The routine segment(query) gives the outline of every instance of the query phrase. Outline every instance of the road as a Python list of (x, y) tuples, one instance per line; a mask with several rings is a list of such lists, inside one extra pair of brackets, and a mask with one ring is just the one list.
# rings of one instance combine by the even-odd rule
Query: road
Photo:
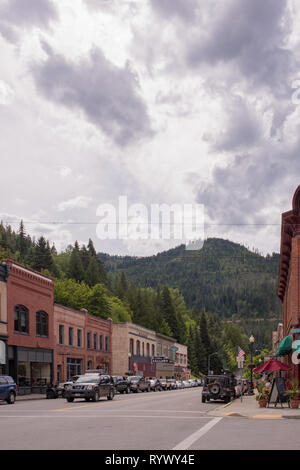
[(206, 414), (223, 405), (220, 403), (201, 403), (201, 388), (123, 395), (117, 395), (113, 401), (103, 399), (96, 403), (78, 400), (68, 404), (65, 399), (47, 400), (18, 401), (13, 405), (0, 404), (0, 450), (6, 450), (140, 450), (154, 450), (245, 449), (300, 449), (299, 430), (299, 420), (254, 420), (237, 417), (217, 417)]

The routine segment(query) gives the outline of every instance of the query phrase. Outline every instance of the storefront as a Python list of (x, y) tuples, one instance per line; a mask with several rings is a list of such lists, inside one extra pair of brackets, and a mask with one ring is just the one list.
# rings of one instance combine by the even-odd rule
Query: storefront
[(8, 346), (9, 373), (15, 380), (18, 385), (19, 394), (22, 395), (32, 393), (44, 393), (46, 389), (47, 384), (52, 382), (53, 372), (53, 350)]

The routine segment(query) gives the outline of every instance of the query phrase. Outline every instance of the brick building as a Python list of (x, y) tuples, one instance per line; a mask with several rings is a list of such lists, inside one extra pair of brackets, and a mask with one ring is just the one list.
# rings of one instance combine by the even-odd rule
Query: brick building
[(278, 296), (282, 302), (283, 322), (283, 338), (277, 349), (276, 354), (284, 359), (286, 363), (292, 366), (291, 376), (300, 377), (299, 370), (299, 365), (292, 363), (292, 355), (293, 353), (292, 344), (294, 340), (300, 339), (300, 335), (298, 331), (300, 331), (300, 185), (294, 195), (292, 203), (292, 210), (282, 213), (281, 232), (280, 261), (278, 287)]
[(55, 339), (54, 362), (54, 380), (58, 382), (66, 380), (75, 375), (83, 374), (88, 369), (94, 369), (98, 368), (110, 373), (112, 368), (111, 364), (112, 360), (112, 319), (107, 320), (88, 314), (87, 310), (83, 309), (79, 311), (60, 305), (54, 304), (54, 323)]
[(8, 372), (16, 381), (19, 386), (19, 394), (43, 391), (47, 383), (52, 381), (53, 371), (54, 332), (53, 317), (54, 293), (54, 280), (38, 272), (20, 265), (14, 261), (8, 260), (9, 274), (7, 281), (7, 298), (8, 368)]
[(8, 264), (2, 263), (0, 265), (0, 375), (4, 375), (8, 373), (7, 349), (8, 333), (7, 305), (7, 281), (9, 272)]
[[(175, 376), (176, 352), (180, 350), (178, 358), (180, 362), (180, 354), (185, 357), (185, 361), (187, 361), (187, 347), (177, 343), (176, 339), (157, 333), (154, 331), (127, 321), (126, 323), (113, 323), (113, 361), (112, 365), (113, 375), (121, 375), (123, 376), (127, 374), (142, 375), (146, 377), (161, 377), (163, 378)], [(182, 364), (177, 364), (177, 376), (181, 375), (183, 371)]]

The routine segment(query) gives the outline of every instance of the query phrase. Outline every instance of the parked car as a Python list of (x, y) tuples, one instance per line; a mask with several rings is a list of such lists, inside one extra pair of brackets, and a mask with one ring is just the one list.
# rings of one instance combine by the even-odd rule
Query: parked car
[(178, 380), (180, 381), (176, 381), (176, 388), (179, 389), (183, 388), (183, 384), (182, 381)]
[(127, 379), (121, 376), (113, 376), (114, 386), (115, 386), (115, 390), (120, 393), (130, 393), (130, 384), (129, 384)]
[(163, 390), (168, 390), (168, 387), (167, 380), (162, 378), (160, 379), (159, 380), (160, 385), (162, 389)]
[(183, 388), (189, 388), (190, 386), (190, 382), (186, 380), (184, 381), (183, 382)]
[(79, 377), (79, 375), (75, 375), (77, 376), (74, 376), (69, 380), (65, 382), (62, 382), (57, 385), (48, 385), (46, 389), (46, 398), (49, 399), (53, 399), (61, 397), (64, 398), (65, 396), (65, 391), (66, 387), (73, 384)]
[(17, 393), (17, 386), (14, 380), (11, 376), (7, 376), (3, 375), (4, 376), (0, 376), (0, 400), (4, 400), (9, 404), (14, 404), (15, 402), (16, 397)]
[(109, 375), (105, 375), (97, 373), (93, 373), (89, 372), (79, 377), (76, 382), (71, 385), (68, 385), (65, 390), (65, 396), (68, 402), (73, 402), (75, 398), (83, 398), (87, 401), (98, 401), (102, 397), (107, 397), (108, 400), (113, 400), (115, 393), (115, 388), (113, 378)]
[(145, 379), (143, 376), (131, 376), (127, 378), (130, 385), (130, 391), (134, 392), (136, 393), (140, 391), (144, 392), (145, 391), (149, 392), (151, 391), (151, 387), (150, 380)]
[(202, 402), (204, 403), (210, 399), (215, 400), (222, 400), (227, 403), (236, 396), (235, 388), (237, 384), (236, 380), (233, 375), (227, 374), (222, 375), (209, 375), (205, 377), (202, 393)]
[(176, 381), (173, 379), (167, 379), (167, 386), (168, 390), (171, 390), (176, 389)]
[(155, 391), (161, 391), (162, 389), (161, 385), (158, 379), (156, 378), (149, 379), (150, 381), (150, 383), (151, 391), (157, 392)]

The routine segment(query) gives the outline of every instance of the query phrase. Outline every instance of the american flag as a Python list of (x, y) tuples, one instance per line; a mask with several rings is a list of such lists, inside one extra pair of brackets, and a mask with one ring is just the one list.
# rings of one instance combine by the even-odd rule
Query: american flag
[(238, 345), (237, 349), (238, 353), (237, 357), (241, 358), (245, 356), (245, 353)]

